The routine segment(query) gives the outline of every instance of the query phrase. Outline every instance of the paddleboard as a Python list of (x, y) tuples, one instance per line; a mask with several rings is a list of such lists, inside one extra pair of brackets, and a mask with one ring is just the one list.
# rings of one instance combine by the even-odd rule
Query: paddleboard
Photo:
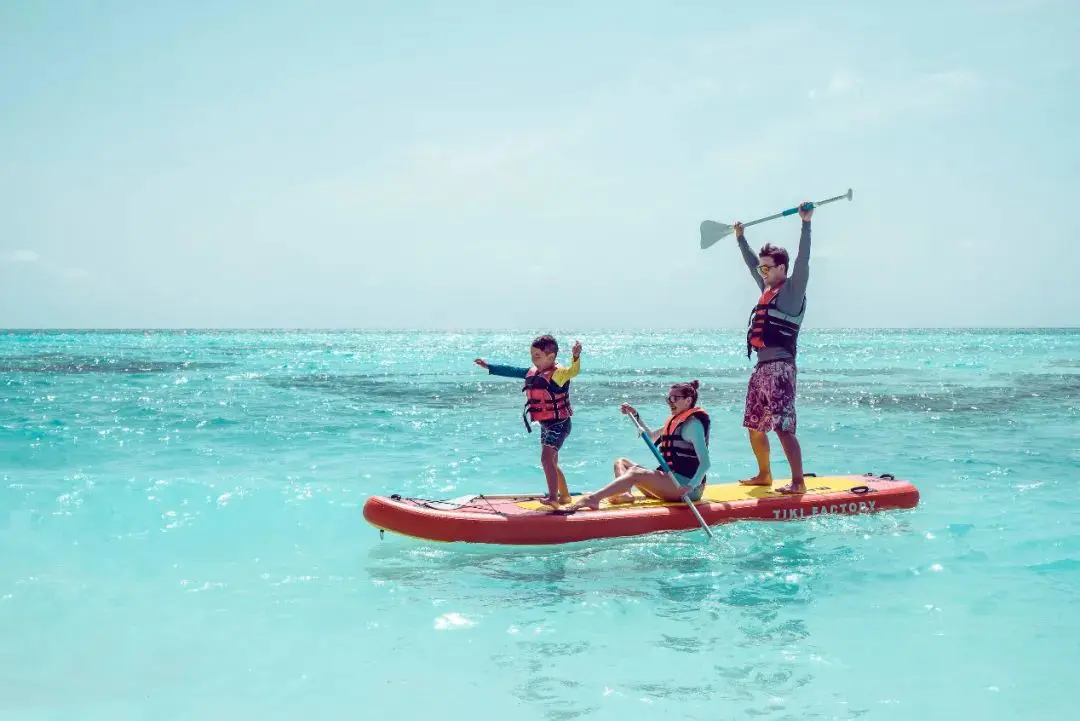
[[(603, 500), (599, 510), (555, 511), (538, 502), (538, 495), (495, 495), (473, 494), (442, 500), (393, 495), (368, 497), (362, 513), (367, 522), (380, 530), (432, 541), (511, 545), (548, 545), (662, 532), (700, 529), (700, 525), (689, 507), (683, 501), (669, 502), (644, 497), (635, 492), (635, 502), (614, 504)], [(854, 515), (917, 507), (920, 491), (910, 482), (885, 475), (806, 476), (807, 493), (795, 495), (781, 493), (773, 489), (788, 485), (789, 479), (777, 479), (772, 487), (746, 486), (737, 483), (708, 484), (702, 498), (694, 505), (708, 526), (738, 520), (795, 521), (825, 515)]]

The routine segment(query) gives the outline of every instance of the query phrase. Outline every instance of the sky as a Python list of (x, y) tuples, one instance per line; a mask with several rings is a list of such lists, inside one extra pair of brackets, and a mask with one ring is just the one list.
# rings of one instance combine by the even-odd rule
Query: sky
[[(1074, 282), (1080, 185), (1080, 4), (1070, 0), (948, 0), (902, 3), (838, 2), (444, 2), (4, 0), (0, 16), (0, 328), (290, 328), (523, 329), (531, 333), (610, 328), (743, 328), (757, 289), (731, 237), (704, 251), (699, 248), (700, 221), (746, 221), (854, 189), (854, 199), (823, 206), (814, 216), (806, 327), (1080, 326), (1080, 283)], [(796, 249), (800, 223), (795, 215), (746, 230), (752, 248), (769, 242)]]

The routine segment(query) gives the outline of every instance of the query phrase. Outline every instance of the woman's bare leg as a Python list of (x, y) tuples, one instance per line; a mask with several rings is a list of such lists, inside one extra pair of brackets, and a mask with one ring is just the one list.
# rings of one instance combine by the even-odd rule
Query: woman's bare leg
[(648, 495), (664, 500), (679, 500), (678, 487), (672, 479), (664, 472), (637, 467), (623, 474), (601, 489), (583, 497), (570, 507), (570, 510), (578, 510), (587, 506), (593, 510), (598, 510), (601, 501), (606, 498), (629, 492), (631, 488), (636, 487)]

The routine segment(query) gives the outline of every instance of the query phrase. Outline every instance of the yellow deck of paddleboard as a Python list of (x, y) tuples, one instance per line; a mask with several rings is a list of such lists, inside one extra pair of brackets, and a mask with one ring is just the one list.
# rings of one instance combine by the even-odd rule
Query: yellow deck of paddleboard
[[(775, 479), (772, 487), (742, 485), (737, 483), (717, 484), (707, 484), (703, 496), (697, 503), (724, 503), (780, 497), (792, 497), (774, 490), (790, 484), (790, 479)], [(865, 485), (868, 479), (856, 477), (825, 477), (806, 477), (806, 496), (821, 495), (848, 491), (852, 488)], [(616, 510), (685, 505), (681, 500), (672, 502), (643, 497), (640, 491), (634, 489), (634, 503), (625, 503), (611, 504), (608, 498), (601, 502), (600, 510)], [(527, 510), (548, 511), (552, 509), (534, 500), (520, 502), (515, 505)], [(574, 496), (575, 501), (584, 496)]]

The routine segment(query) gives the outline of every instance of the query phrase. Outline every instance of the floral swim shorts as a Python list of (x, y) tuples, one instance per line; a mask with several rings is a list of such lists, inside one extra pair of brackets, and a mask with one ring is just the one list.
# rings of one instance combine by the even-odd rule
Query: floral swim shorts
[(786, 359), (759, 363), (749, 378), (743, 423), (744, 427), (762, 432), (779, 431), (796, 433), (796, 410), (795, 406), (797, 369), (793, 360)]

